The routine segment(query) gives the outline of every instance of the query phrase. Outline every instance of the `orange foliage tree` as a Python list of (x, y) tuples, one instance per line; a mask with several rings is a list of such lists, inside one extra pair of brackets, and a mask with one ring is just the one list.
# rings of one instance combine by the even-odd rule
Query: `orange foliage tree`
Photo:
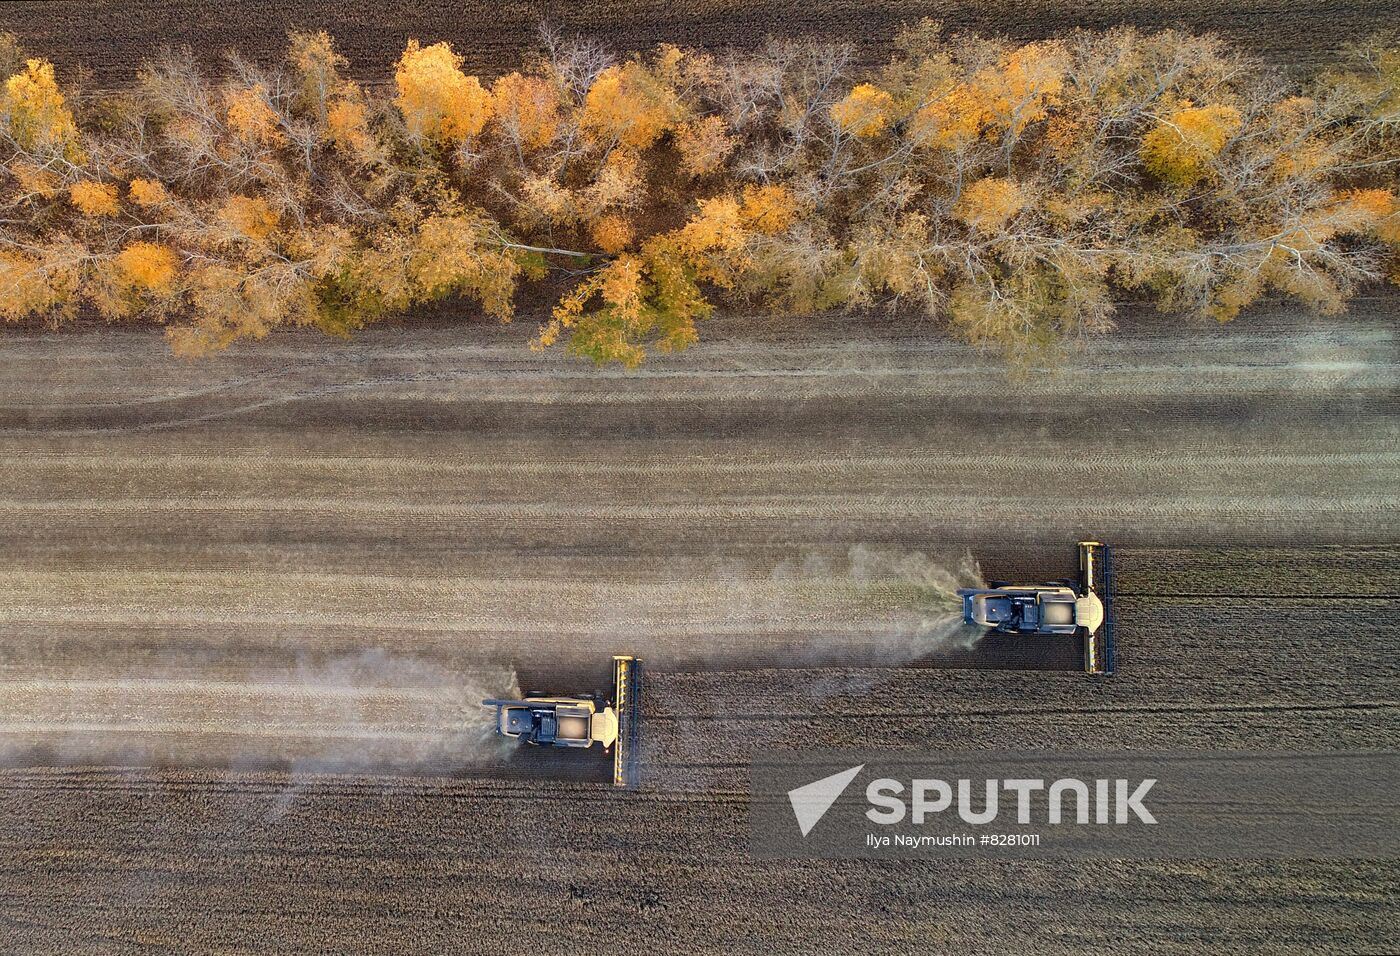
[(89, 307), (104, 316), (165, 322), (175, 349), (196, 355), (288, 326), (314, 326), (339, 336), (420, 303), (462, 295), (509, 321), (521, 283), (547, 281), (560, 297), (533, 344), (634, 367), (649, 353), (687, 348), (720, 299), (794, 311), (909, 302), (943, 319), (956, 335), (1026, 362), (1112, 322), (1114, 300), (1131, 296), (1227, 320), (1264, 294), (1290, 295), (1323, 312), (1337, 312), (1358, 285), (1400, 270), (1396, 166), (1400, 155), (1400, 50), (1380, 40), (1359, 44), (1350, 61), (1301, 87), (1245, 60), (1216, 39), (1118, 28), (1027, 44), (944, 33), (929, 21), (903, 32), (892, 60), (876, 71), (858, 69), (851, 47), (786, 40), (722, 57), (668, 46), (620, 60), (597, 45), (546, 37), (544, 55), (484, 85), (447, 43), (407, 42), (387, 94), (357, 84), (326, 33), (292, 33), (285, 63), (265, 69), (233, 56), (217, 77), (177, 53), (152, 58), (131, 91), (76, 97), (47, 61), (12, 55), (0, 89), (0, 317), (64, 320)]

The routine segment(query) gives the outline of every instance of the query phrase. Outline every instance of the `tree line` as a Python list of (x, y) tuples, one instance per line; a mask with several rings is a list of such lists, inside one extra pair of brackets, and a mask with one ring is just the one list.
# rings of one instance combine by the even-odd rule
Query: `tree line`
[(506, 321), (523, 286), (539, 282), (559, 298), (532, 344), (635, 367), (649, 350), (685, 349), (718, 301), (786, 312), (914, 305), (964, 339), (1026, 362), (1112, 325), (1116, 300), (1128, 298), (1227, 321), (1265, 294), (1291, 297), (1324, 314), (1337, 313), (1361, 284), (1400, 276), (1400, 42), (1382, 37), (1358, 44), (1338, 66), (1302, 84), (1255, 63), (1217, 38), (1119, 28), (1024, 44), (945, 32), (929, 20), (902, 31), (890, 62), (875, 72), (857, 70), (851, 46), (773, 39), (756, 50), (715, 54), (669, 46), (621, 59), (599, 44), (546, 33), (519, 70), (484, 83), (447, 44), (409, 42), (384, 87), (366, 88), (346, 77), (347, 62), (326, 33), (292, 33), (284, 63), (262, 67), (231, 53), (219, 75), (205, 74), (186, 51), (153, 56), (128, 90), (89, 92), (0, 37), (0, 316), (66, 321), (88, 308), (107, 318), (161, 322), (176, 352), (197, 356), (292, 325), (342, 335), (429, 301), (461, 296)]

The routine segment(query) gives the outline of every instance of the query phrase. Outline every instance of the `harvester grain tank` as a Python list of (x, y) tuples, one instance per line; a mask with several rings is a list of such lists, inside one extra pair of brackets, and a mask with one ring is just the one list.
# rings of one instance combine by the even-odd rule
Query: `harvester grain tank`
[(1082, 634), (1084, 641), (1084, 671), (1095, 674), (1113, 674), (1115, 666), (1112, 603), (1113, 572), (1110, 549), (1100, 542), (1083, 540), (1079, 544), (1079, 580), (1022, 585), (996, 582), (989, 588), (965, 588), (958, 591), (963, 600), (964, 622), (998, 633), (1025, 635), (1063, 635)]
[(585, 749), (597, 744), (614, 757), (613, 781), (616, 786), (634, 788), (639, 780), (638, 752), (641, 681), (640, 661), (633, 656), (619, 655), (614, 657), (614, 685), (611, 703), (600, 695), (560, 696), (533, 695), (518, 699), (487, 699), (482, 703), (496, 710), (496, 733), (519, 740), (526, 745)]

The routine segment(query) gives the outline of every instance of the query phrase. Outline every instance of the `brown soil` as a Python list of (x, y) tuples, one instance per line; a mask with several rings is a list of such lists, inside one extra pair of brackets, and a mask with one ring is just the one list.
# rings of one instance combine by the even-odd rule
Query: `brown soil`
[(266, 62), (282, 56), (288, 29), (325, 29), (332, 33), (362, 79), (383, 81), (410, 36), (428, 42), (447, 39), (465, 56), (468, 69), (490, 77), (516, 68), (523, 52), (534, 47), (540, 21), (608, 42), (620, 51), (648, 48), (661, 42), (709, 48), (753, 46), (768, 35), (820, 37), (857, 42), (871, 66), (886, 58), (898, 24), (932, 15), (953, 31), (972, 30), (1034, 40), (1078, 27), (1101, 28), (1126, 22), (1148, 30), (1171, 28), (1218, 33), (1274, 64), (1307, 71), (1332, 62), (1345, 45), (1396, 20), (1400, 5), (1396, 0), (1345, 0), (1323, 4), (1302, 0), (1246, 0), (1225, 4), (1210, 0), (1186, 0), (1171, 4), (1131, 0), (1089, 5), (1061, 0), (1028, 6), (1010, 0), (934, 2), (930, 0), (830, 0), (800, 4), (766, 0), (715, 0), (683, 7), (657, 0), (637, 2), (463, 4), (442, 0), (364, 4), (254, 0), (232, 4), (193, 0), (127, 0), (121, 3), (67, 2), (11, 2), (0, 11), (0, 25), (19, 34), (29, 48), (69, 70), (86, 65), (98, 85), (119, 86), (130, 82), (141, 60), (164, 46), (188, 46), (212, 66), (231, 48)]

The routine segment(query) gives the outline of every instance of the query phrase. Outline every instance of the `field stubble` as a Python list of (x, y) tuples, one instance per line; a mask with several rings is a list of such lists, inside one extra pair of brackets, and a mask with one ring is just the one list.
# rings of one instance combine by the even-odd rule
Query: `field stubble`
[[(48, 716), (97, 724), (79, 759), (123, 741), (122, 712), (169, 705), (189, 735), (169, 762), (209, 762), (221, 770), (7, 769), (0, 772), (0, 936), (18, 953), (317, 950), (351, 941), (358, 952), (502, 951), (528, 935), (533, 944), (749, 952), (988, 950), (1381, 951), (1395, 938), (1393, 866), (1284, 863), (886, 865), (752, 862), (744, 844), (744, 769), (755, 749), (857, 744), (979, 750), (1013, 745), (1323, 749), (1395, 746), (1397, 669), (1395, 348), (1388, 299), (1326, 327), (1277, 311), (1227, 329), (1164, 330), (1155, 316), (1071, 359), (1059, 373), (1014, 383), (968, 350), (895, 324), (797, 323), (707, 345), (623, 377), (528, 354), (525, 329), (385, 328), (344, 349), (300, 335), (193, 365), (170, 359), (158, 338), (128, 328), (12, 338), (0, 392), (0, 547), (10, 560), (0, 603), (0, 697), (13, 763), (56, 763), (65, 728), (42, 741), (31, 724)], [(1077, 647), (1020, 641), (881, 659), (870, 630), (972, 552), (987, 579), (1068, 575), (1080, 535), (1119, 545), (1120, 675), (1101, 682), (1073, 672)], [(605, 768), (564, 758), (465, 769), (451, 734), (463, 706), (448, 690), (474, 668), (519, 665), (522, 687), (598, 687), (615, 650), (649, 658), (642, 794), (617, 794), (597, 782)], [(342, 752), (377, 753), (374, 733), (410, 729), (433, 738), (412, 775), (311, 773), (296, 733), (257, 737), (219, 734), (221, 719), (246, 728), (289, 676), (376, 649), (420, 677), (359, 695)], [(352, 675), (269, 723), (269, 730), (332, 727)], [(83, 683), (158, 676), (172, 696), (113, 697), (111, 710), (90, 715)], [(731, 614), (736, 592), (751, 599), (742, 620)]]

